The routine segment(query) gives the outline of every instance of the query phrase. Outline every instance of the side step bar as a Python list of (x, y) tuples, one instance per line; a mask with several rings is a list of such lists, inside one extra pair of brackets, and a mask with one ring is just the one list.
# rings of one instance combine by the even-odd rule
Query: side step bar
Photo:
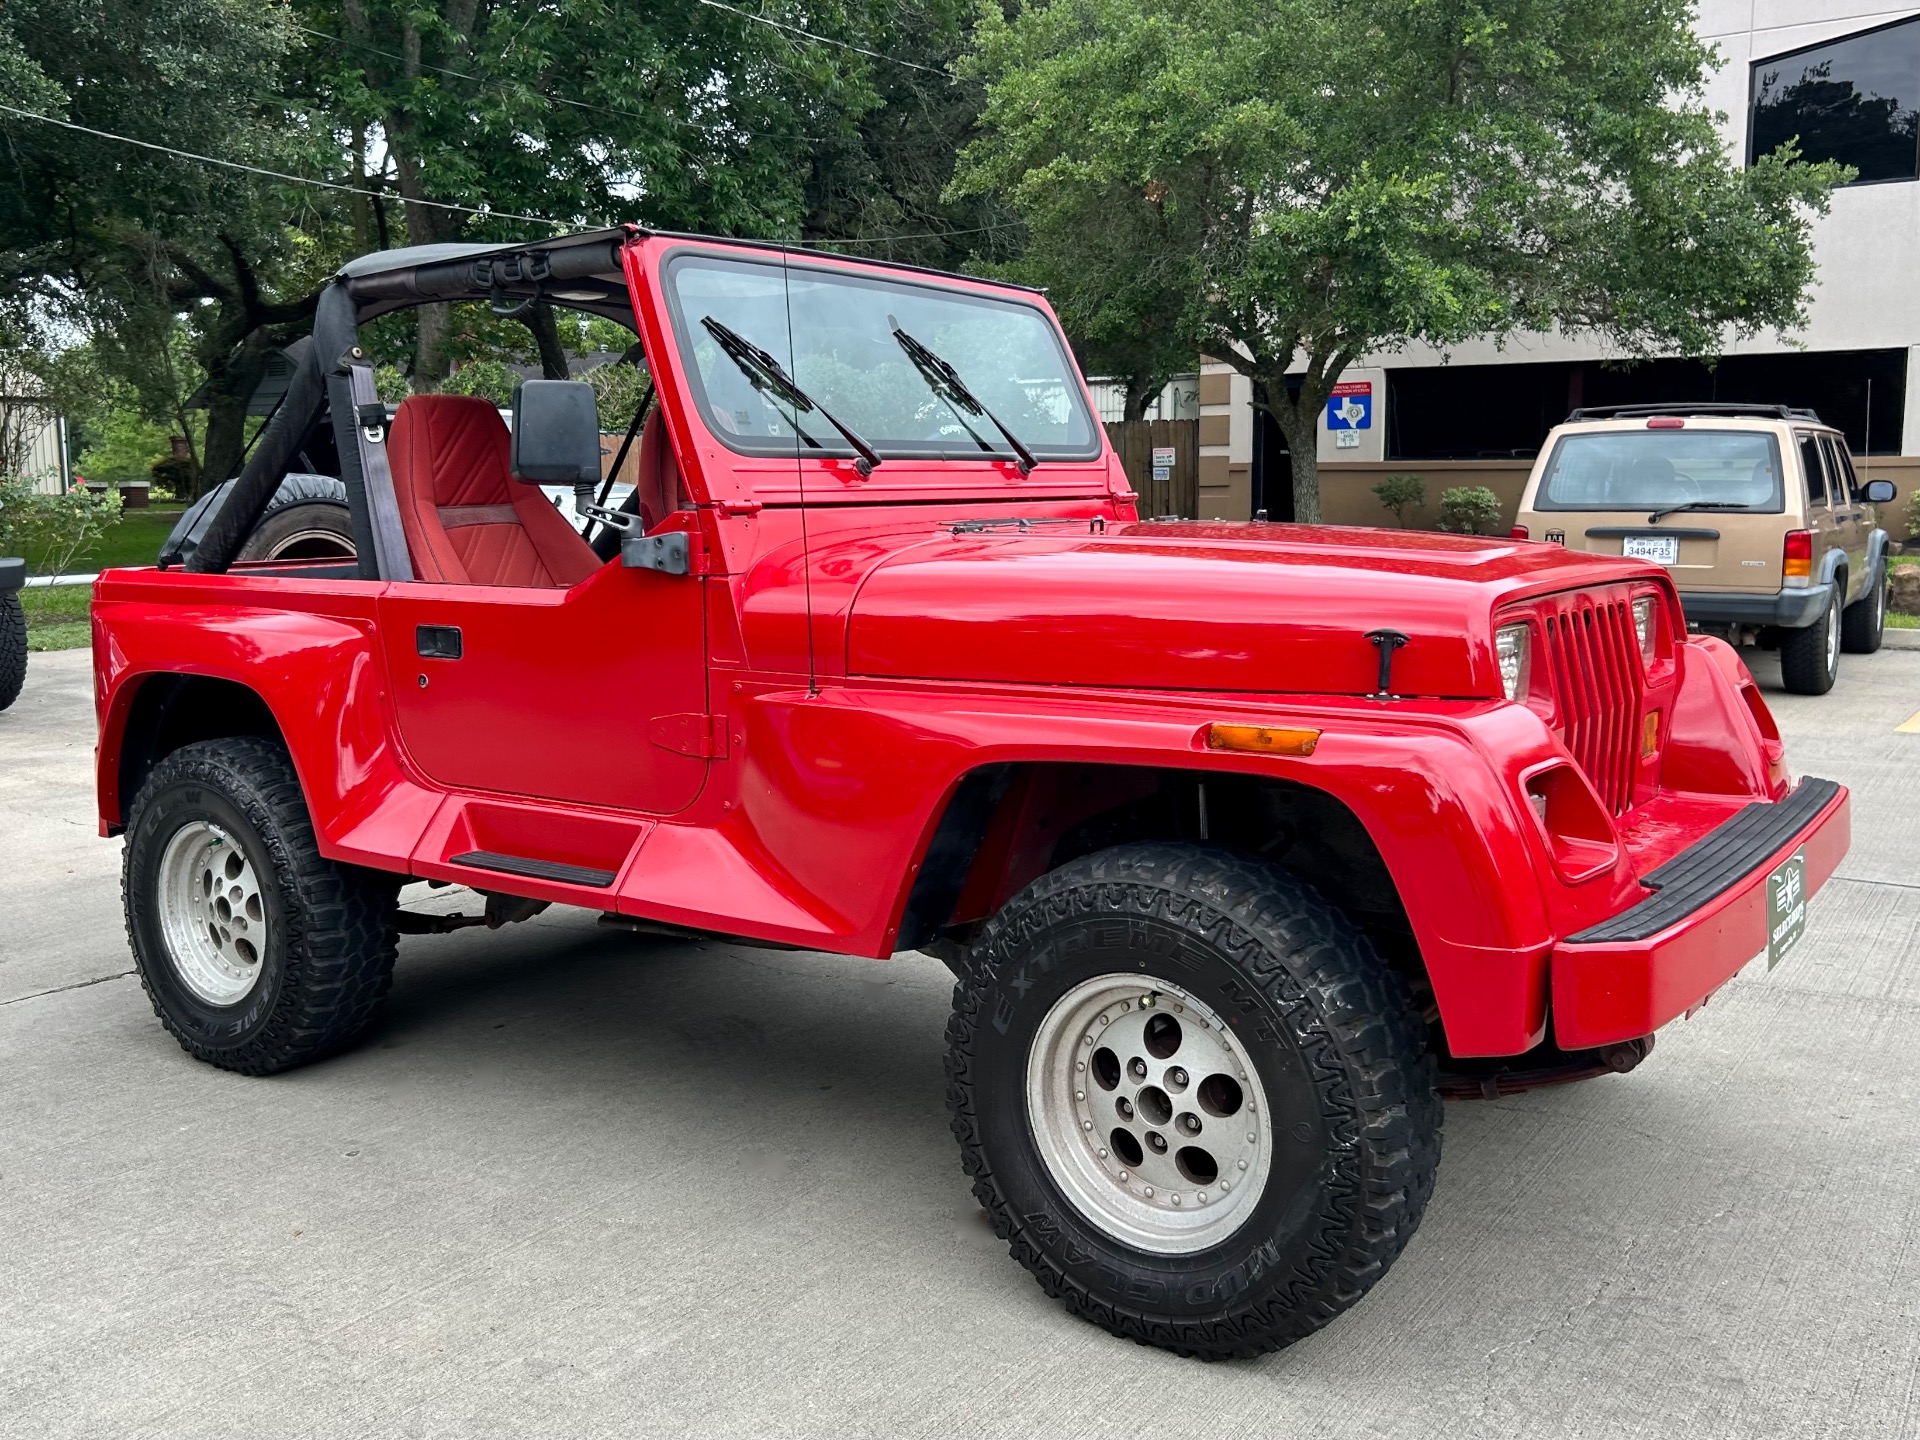
[(519, 857), (477, 850), (449, 857), (447, 863), (556, 883), (570, 884), (602, 889), (611, 887), (618, 875), (613, 871), (532, 858)]

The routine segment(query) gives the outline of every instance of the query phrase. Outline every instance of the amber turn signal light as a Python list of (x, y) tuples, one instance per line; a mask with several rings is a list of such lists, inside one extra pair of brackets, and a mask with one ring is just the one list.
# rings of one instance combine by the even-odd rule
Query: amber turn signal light
[(1657, 750), (1660, 724), (1660, 711), (1656, 709), (1643, 716), (1640, 754), (1643, 760), (1653, 756)]
[(1208, 726), (1204, 736), (1209, 749), (1269, 754), (1307, 756), (1314, 752), (1321, 735), (1318, 729), (1215, 723)]
[(1804, 530), (1788, 531), (1784, 539), (1783, 556), (1783, 577), (1808, 577), (1811, 573), (1812, 551), (1812, 536), (1810, 531)]

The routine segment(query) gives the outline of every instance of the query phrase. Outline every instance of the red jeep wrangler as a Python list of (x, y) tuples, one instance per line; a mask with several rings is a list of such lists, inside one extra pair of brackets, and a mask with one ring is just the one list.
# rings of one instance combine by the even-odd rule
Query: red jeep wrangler
[[(1441, 1149), (1442, 1097), (1632, 1068), (1659, 1027), (1694, 1008), (1751, 959), (1784, 951), (1847, 845), (1848, 796), (1830, 781), (1791, 779), (1771, 716), (1732, 649), (1688, 634), (1661, 568), (1528, 542), (1286, 525), (1144, 521), (1044, 299), (1010, 286), (757, 244), (621, 229), (520, 247), (437, 246), (356, 260), (325, 290), (301, 368), (236, 485), (150, 568), (104, 575), (94, 607), (102, 832), (125, 835), (125, 905), (135, 960), (159, 1018), (192, 1056), (245, 1074), (275, 1073), (352, 1044), (388, 990), (398, 936), (449, 924), (397, 906), (410, 878), (471, 886), (494, 925), (567, 903), (638, 930), (873, 956), (928, 949), (957, 973), (948, 1062), (951, 1120), (974, 1191), (1017, 1259), (1070, 1308), (1119, 1334), (1201, 1356), (1249, 1355), (1305, 1336), (1362, 1295), (1406, 1246), (1431, 1192)], [(576, 382), (526, 382), (509, 428), (491, 403), (443, 394), (380, 405), (359, 328), (392, 309), (439, 301), (572, 307), (634, 328), (658, 399), (633, 417), (638, 483), (611, 506), (592, 391)], [(338, 470), (358, 541), (355, 560), (233, 561), (287, 471)], [(538, 485), (573, 487), (578, 528)]]

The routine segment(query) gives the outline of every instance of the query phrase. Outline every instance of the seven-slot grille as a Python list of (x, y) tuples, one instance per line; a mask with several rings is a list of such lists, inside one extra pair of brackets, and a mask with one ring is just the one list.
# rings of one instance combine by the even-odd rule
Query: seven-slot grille
[(1616, 816), (1632, 806), (1645, 678), (1628, 597), (1624, 590), (1582, 591), (1546, 598), (1536, 606), (1554, 709), (1554, 728), (1607, 808)]

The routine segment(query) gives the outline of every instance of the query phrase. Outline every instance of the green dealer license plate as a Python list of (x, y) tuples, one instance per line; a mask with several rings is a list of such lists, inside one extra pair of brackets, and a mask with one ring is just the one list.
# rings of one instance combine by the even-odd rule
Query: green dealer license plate
[(1807, 896), (1804, 849), (1796, 852), (1769, 875), (1767, 882), (1768, 908), (1768, 970), (1774, 968), (1804, 933), (1806, 926)]

